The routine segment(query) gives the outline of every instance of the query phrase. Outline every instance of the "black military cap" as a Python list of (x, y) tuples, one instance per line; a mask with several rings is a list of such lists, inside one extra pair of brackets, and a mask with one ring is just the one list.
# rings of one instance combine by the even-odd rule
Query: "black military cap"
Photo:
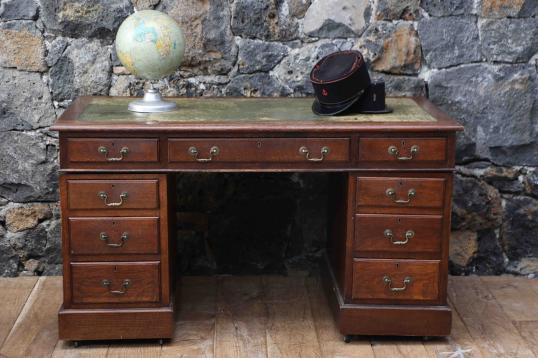
[(310, 74), (310, 79), (313, 86), (316, 98), (312, 106), (313, 112), (319, 115), (335, 115), (343, 112), (350, 108), (360, 98), (371, 83), (366, 64), (361, 53), (357, 51), (339, 51), (326, 56), (315, 65)]

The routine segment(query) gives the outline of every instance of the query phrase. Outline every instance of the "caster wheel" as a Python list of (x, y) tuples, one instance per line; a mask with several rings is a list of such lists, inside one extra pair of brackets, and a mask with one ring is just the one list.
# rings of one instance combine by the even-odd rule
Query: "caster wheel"
[(162, 345), (163, 347), (164, 341), (163, 339), (159, 339), (159, 341), (158, 341), (161, 347)]
[(426, 342), (432, 340), (432, 337), (430, 336), (424, 336), (422, 337), (423, 341), (424, 341)]
[(350, 343), (352, 340), (353, 336), (351, 335), (345, 335), (344, 338), (344, 342), (346, 343)]
[(74, 341), (72, 342), (74, 347), (74, 348), (78, 348), (80, 344), (80, 342), (78, 341)]

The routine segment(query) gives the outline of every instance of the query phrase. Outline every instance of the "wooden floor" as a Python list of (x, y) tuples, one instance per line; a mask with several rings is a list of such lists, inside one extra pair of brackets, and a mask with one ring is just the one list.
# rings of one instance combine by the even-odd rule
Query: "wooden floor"
[(429, 341), (419, 339), (364, 337), (346, 345), (336, 330), (318, 279), (314, 278), (265, 276), (261, 277), (188, 277), (183, 280), (181, 297), (183, 304), (179, 315), (174, 339), (162, 346), (154, 342), (103, 342), (83, 345), (78, 348), (57, 339), (57, 312), (61, 302), (61, 277), (0, 278), (0, 357), (224, 357), (415, 357), (538, 357), (538, 280), (509, 277), (450, 277), (449, 298), (454, 311), (452, 336), (447, 338)]

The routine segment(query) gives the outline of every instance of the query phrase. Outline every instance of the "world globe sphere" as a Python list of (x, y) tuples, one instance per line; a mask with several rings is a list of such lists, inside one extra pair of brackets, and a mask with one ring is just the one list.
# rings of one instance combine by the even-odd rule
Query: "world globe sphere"
[(123, 66), (135, 76), (147, 80), (157, 80), (174, 73), (181, 64), (184, 56), (185, 44), (183, 32), (175, 20), (166, 14), (153, 10), (143, 10), (134, 13), (124, 20), (117, 32), (115, 44), (117, 55)]

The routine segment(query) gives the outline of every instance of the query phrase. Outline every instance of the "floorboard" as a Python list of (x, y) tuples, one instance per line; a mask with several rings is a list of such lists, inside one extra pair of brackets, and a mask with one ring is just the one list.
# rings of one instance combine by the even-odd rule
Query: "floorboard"
[(362, 358), (375, 358), (369, 339), (364, 337), (357, 337), (351, 342), (346, 344), (343, 340), (343, 337), (337, 329), (327, 298), (318, 277), (313, 278), (307, 278), (306, 285), (316, 332), (318, 341), (320, 342), (321, 353), (324, 358), (330, 358), (334, 357), (345, 358), (361, 357)]
[(0, 349), (12, 328), (29, 296), (37, 282), (38, 277), (23, 277), (19, 278), (7, 278), (0, 280)]
[(501, 276), (497, 277), (481, 277), (480, 279), (484, 286), (488, 288), (509, 318), (514, 321), (538, 321), (538, 291), (535, 291), (530, 284), (531, 280), (527, 278), (508, 276)]
[(18, 318), (3, 345), (0, 354), (9, 358), (24, 357), (49, 357), (53, 352), (58, 340), (57, 317), (58, 310), (61, 305), (62, 297), (62, 281), (61, 277), (40, 277), (25, 304)]
[(304, 277), (285, 277), (263, 276), (264, 298), (268, 313), (268, 320), (266, 333), (267, 339), (268, 358), (283, 357), (321, 357), (321, 352), (309, 302)]
[(205, 357), (210, 358), (214, 357), (215, 349), (215, 326), (217, 277), (186, 277), (181, 280), (179, 296), (181, 298), (176, 302), (179, 312), (173, 339), (162, 347), (161, 353), (161, 357), (171, 358), (184, 357)]
[(483, 356), (530, 358), (535, 357), (525, 341), (519, 334), (509, 317), (503, 310), (493, 295), (483, 284), (481, 280), (478, 276), (471, 276), (467, 277), (451, 277), (449, 287), (449, 297), (456, 307), (457, 311), (468, 329), (474, 341), (479, 347)]
[(255, 358), (267, 357), (266, 331), (268, 312), (264, 303), (264, 292), (261, 276), (236, 277), (225, 276), (220, 278), (217, 291), (217, 306), (215, 348), (215, 357), (220, 358), (248, 357)]

